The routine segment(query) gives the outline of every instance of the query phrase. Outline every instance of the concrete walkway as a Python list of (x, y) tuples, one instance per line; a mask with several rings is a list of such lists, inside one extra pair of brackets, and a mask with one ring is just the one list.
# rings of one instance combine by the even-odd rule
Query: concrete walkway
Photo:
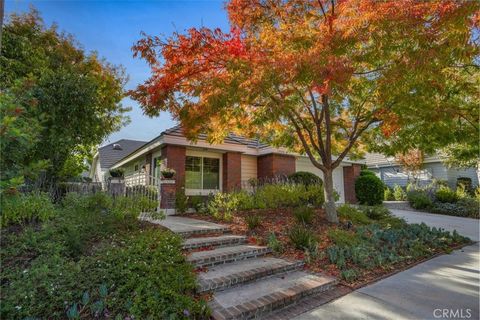
[(173, 232), (179, 234), (183, 236), (187, 236), (193, 234), (197, 234), (213, 232), (221, 232), (230, 230), (226, 226), (206, 221), (195, 219), (179, 216), (169, 216), (167, 215), (165, 219), (152, 219), (148, 216), (141, 216), (140, 219), (150, 222), (154, 224), (158, 224), (163, 226), (169, 229)]
[[(480, 278), (480, 264), (479, 243), (472, 245), (456, 251), (449, 255), (443, 255), (425, 262), (412, 268), (360, 289), (333, 302), (329, 303), (295, 318), (299, 320), (328, 319), (393, 319), (397, 320), (436, 319), (480, 319), (479, 304)], [(400, 210), (390, 210), (396, 215), (404, 218), (411, 223), (417, 223), (424, 222), (431, 227), (440, 227), (450, 231), (456, 230), (461, 234), (468, 237), (477, 242), (479, 238), (479, 220)]]

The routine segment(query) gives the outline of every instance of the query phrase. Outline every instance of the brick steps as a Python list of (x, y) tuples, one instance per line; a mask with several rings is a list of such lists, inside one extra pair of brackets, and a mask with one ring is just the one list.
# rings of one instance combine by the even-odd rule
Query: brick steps
[(213, 299), (209, 304), (212, 310), (212, 317), (215, 319), (249, 319), (261, 317), (277, 309), (294, 304), (302, 298), (317, 293), (326, 291), (332, 288), (337, 283), (336, 279), (325, 276), (312, 274), (301, 271), (292, 271), (292, 272), (261, 279), (254, 282), (215, 293)]
[(296, 303), (274, 311), (260, 318), (263, 320), (289, 320), (301, 315), (302, 314), (338, 298), (351, 292), (352, 292), (352, 289), (345, 286), (337, 285), (329, 290), (311, 295), (303, 298)]
[(228, 234), (232, 231), (227, 227), (221, 226), (222, 227), (218, 227), (206, 229), (189, 230), (176, 232), (174, 232), (184, 238), (188, 238), (190, 237), (208, 234), (212, 234), (219, 235)]
[(217, 247), (215, 248), (234, 245), (244, 244), (246, 241), (246, 236), (230, 235), (219, 235), (221, 236), (214, 237), (192, 238), (186, 239), (184, 242), (183, 247), (185, 250), (189, 250), (208, 247)]
[(221, 264), (253, 258), (263, 256), (271, 252), (272, 251), (268, 247), (264, 247), (251, 245), (239, 245), (235, 246), (225, 247), (214, 249), (214, 250), (195, 252), (191, 253), (186, 260), (193, 264), (197, 267), (208, 267)]
[[(246, 244), (246, 236), (231, 235), (228, 227), (218, 224), (191, 218), (170, 216), (163, 220), (149, 222), (159, 224), (184, 237), (184, 250), (194, 250), (188, 253), (187, 260), (195, 266), (201, 268), (207, 267), (206, 272), (199, 272), (198, 277), (198, 292), (212, 292), (213, 296), (209, 304), (212, 311), (212, 318), (217, 320), (230, 319), (290, 319), (294, 316), (335, 298), (342, 294), (342, 290), (336, 288), (337, 280), (320, 274), (314, 274), (303, 271), (303, 261), (290, 262), (267, 255), (272, 251), (267, 247)], [(202, 251), (194, 251), (201, 248), (206, 249)]]
[(297, 261), (291, 262), (281, 259), (266, 257), (251, 259), (216, 266), (209, 268), (207, 272), (198, 274), (198, 279), (199, 285), (198, 292), (215, 291), (223, 290), (270, 276), (298, 269), (303, 267), (303, 261)]

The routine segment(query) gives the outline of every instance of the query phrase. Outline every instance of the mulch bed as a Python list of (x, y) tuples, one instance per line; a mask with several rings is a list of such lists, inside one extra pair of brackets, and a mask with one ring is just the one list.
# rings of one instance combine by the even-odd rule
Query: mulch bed
[[(290, 242), (288, 235), (289, 230), (297, 223), (293, 217), (292, 209), (288, 208), (280, 209), (254, 210), (235, 213), (233, 220), (229, 222), (223, 221), (219, 221), (208, 215), (192, 214), (188, 214), (188, 217), (219, 223), (229, 226), (233, 234), (244, 235), (248, 235), (248, 242), (252, 244), (263, 245), (267, 245), (267, 240), (270, 233), (274, 232), (277, 238), (283, 245), (283, 253), (276, 255), (287, 260), (301, 260), (305, 258), (304, 252), (295, 248)], [(424, 258), (406, 260), (394, 264), (367, 270), (354, 268), (361, 273), (357, 280), (350, 282), (340, 280), (340, 283), (352, 289), (358, 288), (379, 280), (432, 258), (445, 252), (439, 250)], [(317, 209), (315, 219), (309, 227), (316, 235), (319, 243), (318, 252), (325, 252), (327, 248), (333, 245), (332, 241), (328, 238), (328, 230), (335, 228), (342, 228), (343, 224), (336, 225), (328, 222), (323, 209)], [(335, 264), (331, 264), (326, 256), (326, 254), (311, 263), (305, 265), (305, 268), (314, 272), (321, 272), (328, 275), (340, 278), (340, 271)], [(245, 221), (245, 217), (253, 214), (261, 216), (261, 225), (254, 230), (249, 230)], [(453, 245), (452, 249), (458, 248), (458, 245)]]

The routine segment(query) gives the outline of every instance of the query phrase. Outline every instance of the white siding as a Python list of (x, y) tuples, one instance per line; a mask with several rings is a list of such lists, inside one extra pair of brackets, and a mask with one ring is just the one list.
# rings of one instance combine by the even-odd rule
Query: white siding
[[(434, 163), (425, 163), (422, 172), (418, 178), (418, 182), (423, 185), (430, 183), (435, 177), (435, 179), (448, 181), (448, 183), (452, 188), (456, 188), (456, 181), (458, 177), (471, 177), (473, 185), (478, 185), (478, 177), (474, 168), (464, 169), (446, 168), (441, 162), (436, 162)], [(409, 181), (409, 177), (407, 173), (403, 172), (403, 168), (399, 166), (388, 166), (390, 167), (373, 168), (369, 169), (376, 173), (382, 180), (385, 184), (393, 188), (395, 185), (406, 186)], [(414, 178), (410, 177), (410, 181)]]
[(243, 155), (241, 157), (241, 181), (247, 181), (250, 179), (256, 179), (257, 177), (257, 156)]
[(478, 171), (474, 168), (469, 168), (465, 169), (457, 168), (448, 168), (450, 169), (446, 169), (448, 178), (449, 185), (452, 187), (456, 187), (457, 182), (457, 178), (462, 177), (467, 177), (471, 178), (473, 187), (474, 186), (478, 186), (479, 184), (477, 172)]
[[(333, 173), (333, 178), (334, 188), (339, 194), (340, 196), (339, 203), (345, 203), (344, 186), (343, 167), (340, 166), (335, 169)], [(296, 171), (303, 171), (310, 172), (315, 174), (323, 179), (323, 172), (312, 164), (308, 158), (304, 157), (297, 157), (296, 162)]]

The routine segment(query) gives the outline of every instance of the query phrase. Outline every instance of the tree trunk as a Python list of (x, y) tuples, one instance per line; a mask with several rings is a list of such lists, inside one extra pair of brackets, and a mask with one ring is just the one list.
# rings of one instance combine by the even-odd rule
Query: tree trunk
[(339, 222), (336, 210), (334, 191), (333, 184), (333, 169), (328, 169), (323, 172), (324, 174), (324, 188), (326, 196), (325, 210), (326, 212), (327, 220), (330, 222), (334, 223), (338, 223)]

